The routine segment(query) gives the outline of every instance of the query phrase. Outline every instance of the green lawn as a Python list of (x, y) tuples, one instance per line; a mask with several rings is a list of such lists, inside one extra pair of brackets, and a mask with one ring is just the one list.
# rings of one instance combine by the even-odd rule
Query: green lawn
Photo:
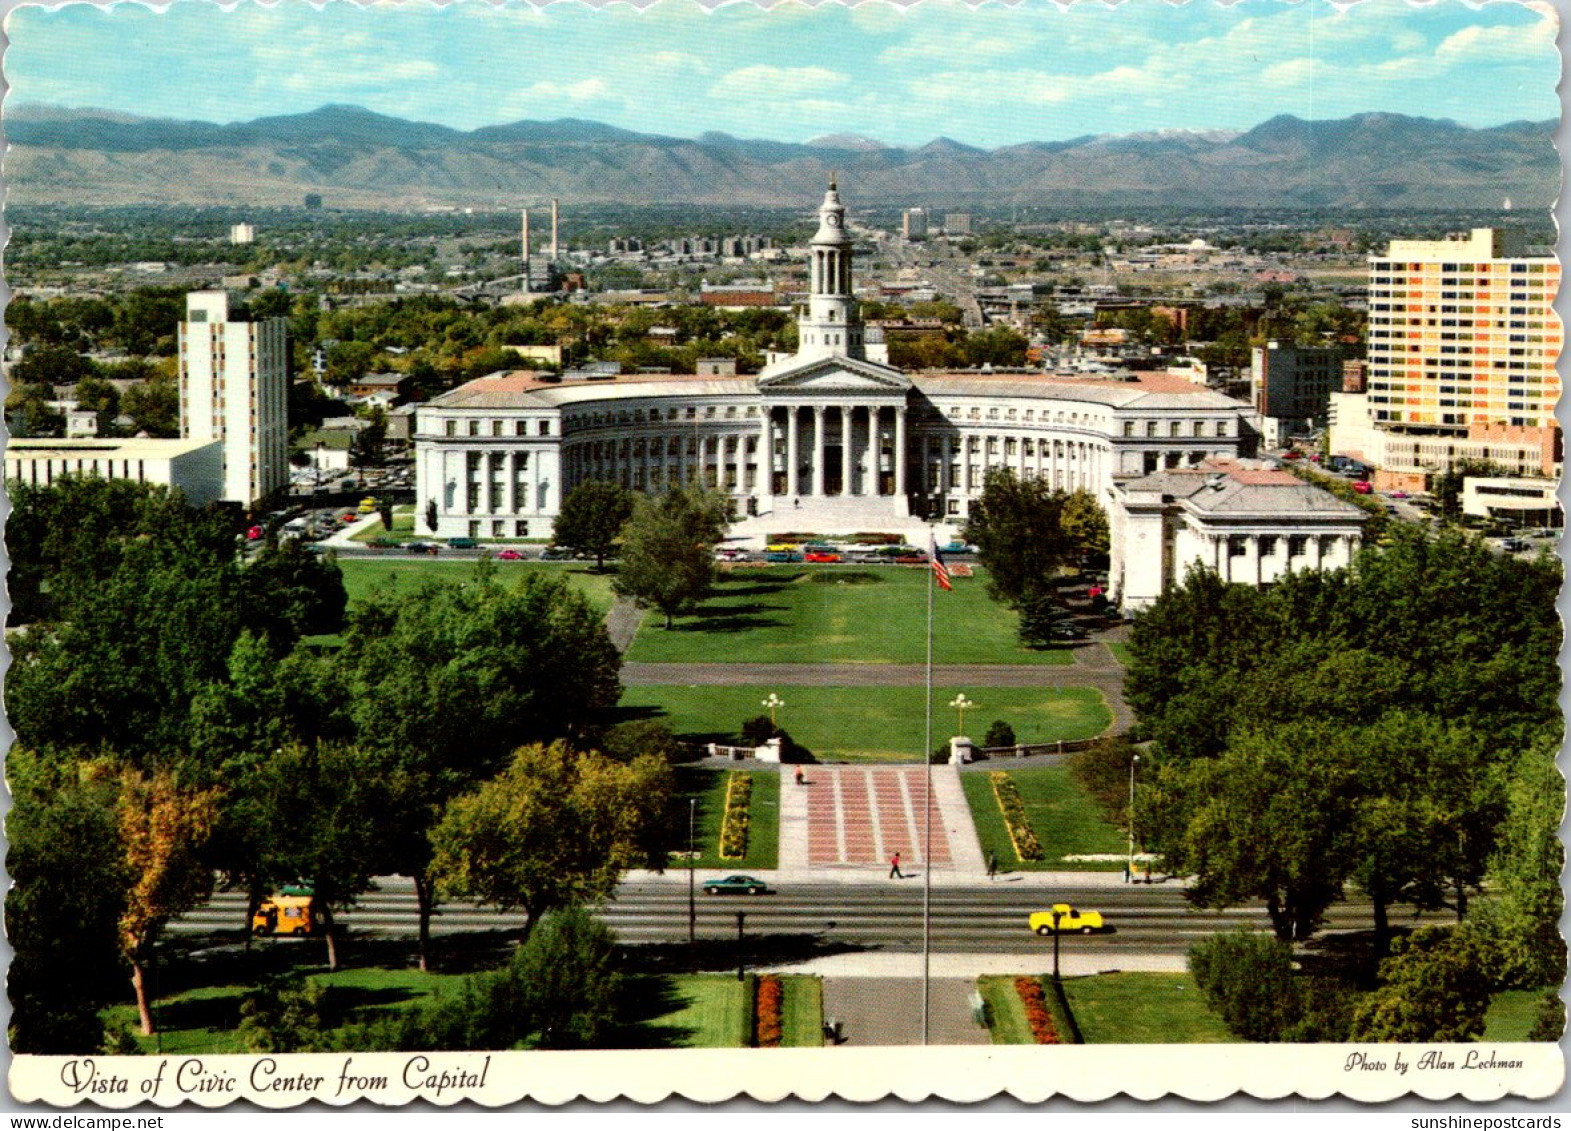
[[(726, 571), (714, 595), (692, 616), (678, 618), (671, 630), (664, 629), (664, 617), (648, 615), (627, 657), (638, 662), (833, 663), (923, 663), (926, 657), (926, 569), (889, 566), (806, 566)], [(1018, 644), (1016, 614), (987, 598), (980, 570), (977, 577), (957, 579), (953, 591), (934, 594), (934, 661), (939, 664), (1067, 664), (1073, 661), (1068, 649), (1029, 650)]]
[[(412, 591), (428, 581), (444, 582), (463, 581), (471, 577), (478, 563), (477, 559), (416, 561), (357, 557), (337, 559), (351, 605), (378, 591), (389, 588), (395, 593)], [(498, 579), (505, 583), (525, 573), (546, 573), (565, 577), (572, 588), (584, 595), (596, 610), (607, 611), (612, 603), (611, 574), (595, 574), (585, 563), (493, 562)]]
[[(654, 713), (691, 741), (726, 741), (736, 734), (744, 720), (765, 713), (761, 700), (772, 691), (786, 702), (777, 715), (780, 727), (822, 760), (864, 757), (920, 761), (924, 747), (924, 689), (920, 687), (828, 687), (784, 686), (761, 680), (756, 686), (636, 686), (625, 689), (620, 709)], [(987, 688), (962, 689), (978, 706), (967, 716), (967, 728), (979, 735), (994, 718), (1009, 721), (1021, 743), (1034, 743), (1092, 737), (1110, 728), (1113, 718), (1101, 694), (1093, 688)], [(945, 744), (957, 725), (954, 712), (946, 706), (962, 688), (934, 688), (933, 746)]]
[(746, 1007), (744, 989), (753, 986), (751, 981), (740, 981), (733, 975), (675, 975), (668, 980), (674, 1009), (644, 1022), (644, 1028), (654, 1039), (647, 1044), (639, 1043), (632, 1047), (672, 1046), (702, 1048), (744, 1048), (752, 1042), (744, 1029), (750, 1012)]
[(1526, 1040), (1537, 1018), (1538, 1004), (1545, 992), (1541, 990), (1509, 990), (1497, 994), (1492, 1000), (1486, 1016), (1483, 1040), (1498, 1042), (1516, 1042)]
[[(236, 1029), (240, 1021), (240, 1008), (244, 998), (256, 988), (252, 985), (222, 984), (200, 987), (158, 999), (154, 1004), (155, 1020), (161, 1032), (146, 1038), (139, 1033), (135, 1004), (114, 1005), (103, 1012), (107, 1028), (126, 1027), (143, 1053), (194, 1054), (245, 1053)], [(346, 1022), (364, 1022), (389, 1011), (409, 1008), (441, 990), (457, 988), (465, 975), (422, 973), (417, 970), (359, 967), (330, 972), (321, 967), (299, 969), (300, 978), (331, 987), (335, 992), (335, 1010), (342, 1009)], [(318, 954), (321, 946), (311, 944)]]
[(1119, 663), (1126, 667), (1130, 664), (1133, 653), (1130, 645), (1123, 642), (1111, 642), (1107, 645)]
[[(773, 771), (753, 772), (747, 854), (743, 860), (722, 859), (719, 854), (719, 833), (724, 811), (728, 771), (678, 767), (670, 826), (673, 840), (668, 849), (672, 854), (686, 854), (687, 848), (689, 801), (696, 798), (695, 842), (698, 853), (697, 867), (701, 869), (772, 870), (778, 867), (779, 774)], [(669, 865), (674, 868), (683, 867), (683, 857), (674, 855)]]
[(1033, 1044), (1034, 1038), (1024, 1012), (1024, 1006), (1014, 985), (1015, 977), (1011, 976), (984, 976), (978, 979), (978, 989), (987, 1005), (991, 1037), (991, 1043), (1000, 1045)]
[(1191, 976), (1186, 973), (1119, 973), (1064, 980), (1064, 989), (1085, 1043), (1093, 1044), (1237, 1043), (1222, 1021), (1207, 1008)]
[(807, 975), (781, 975), (784, 991), (782, 1047), (823, 1047), (822, 981), (819, 977)]
[[(987, 763), (991, 767), (1009, 772), (1021, 793), (1032, 826), (1047, 856), (1040, 862), (1018, 862), (986, 769), (970, 770), (960, 775), (984, 854), (995, 853), (1002, 871), (1121, 870), (1128, 845), (1125, 832), (1105, 820), (1100, 809), (1078, 784), (1067, 766), (1059, 766), (1009, 771), (1006, 763)], [(1119, 856), (1115, 861), (1065, 861), (1064, 855), (1103, 854)]]

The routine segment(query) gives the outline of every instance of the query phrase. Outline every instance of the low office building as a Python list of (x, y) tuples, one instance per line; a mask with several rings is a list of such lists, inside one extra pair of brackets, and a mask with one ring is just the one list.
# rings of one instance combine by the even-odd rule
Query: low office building
[(5, 453), (5, 479), (44, 487), (64, 476), (96, 476), (107, 479), (125, 479), (179, 490), (193, 507), (203, 507), (223, 497), (224, 467), (222, 442), (215, 440), (162, 439), (18, 439), (9, 440)]
[(1110, 598), (1127, 611), (1147, 607), (1196, 566), (1213, 571), (1224, 581), (1254, 586), (1270, 585), (1295, 570), (1347, 567), (1361, 543), (1364, 511), (1286, 472), (1251, 461), (1216, 460), (1195, 468), (1168, 470), (1115, 485), (1110, 492)]

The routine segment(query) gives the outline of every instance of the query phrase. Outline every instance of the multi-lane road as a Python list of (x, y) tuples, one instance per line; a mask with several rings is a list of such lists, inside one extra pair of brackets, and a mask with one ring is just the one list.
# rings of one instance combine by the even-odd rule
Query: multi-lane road
[[(1192, 910), (1178, 885), (1050, 887), (1002, 876), (996, 883), (966, 887), (934, 887), (931, 904), (932, 950), (945, 953), (1016, 952), (1047, 943), (1029, 934), (1027, 916), (1060, 901), (1103, 912), (1112, 930), (1073, 944), (1108, 951), (1182, 956), (1193, 942), (1209, 934), (1239, 927), (1268, 928), (1263, 907), (1245, 907), (1222, 912)], [(698, 939), (719, 942), (736, 938), (736, 912), (743, 912), (745, 935), (782, 953), (806, 954), (843, 947), (903, 953), (922, 948), (922, 887), (919, 879), (858, 884), (832, 883), (789, 885), (772, 895), (706, 897), (700, 890), (694, 898)], [(688, 939), (689, 895), (685, 883), (666, 881), (624, 884), (599, 913), (624, 944), (683, 943)], [(388, 877), (336, 919), (353, 935), (412, 938), (418, 927), (412, 884), (403, 877)], [(232, 936), (245, 928), (245, 897), (238, 893), (219, 893), (204, 906), (170, 925), (180, 935)], [(443, 904), (432, 924), (433, 934), (520, 928), (523, 916), (461, 904)], [(1352, 901), (1332, 907), (1325, 927), (1330, 930), (1368, 929), (1371, 916), (1367, 905)]]

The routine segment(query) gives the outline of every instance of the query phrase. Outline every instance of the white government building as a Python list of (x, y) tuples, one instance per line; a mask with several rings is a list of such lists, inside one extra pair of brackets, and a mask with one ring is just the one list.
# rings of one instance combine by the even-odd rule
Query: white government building
[(881, 346), (867, 343), (852, 289), (853, 245), (837, 190), (831, 186), (819, 211), (820, 226), (811, 243), (810, 297), (799, 323), (799, 349), (753, 376), (633, 375), (587, 380), (559, 380), (528, 370), (487, 375), (418, 407), (416, 415), (417, 521), (424, 533), (427, 507), (434, 500), (439, 537), (546, 537), (564, 495), (579, 483), (602, 478), (650, 492), (694, 480), (719, 488), (734, 498), (739, 532), (916, 530), (930, 514), (955, 525), (963, 522), (989, 468), (1008, 467), (1066, 490), (1086, 488), (1104, 499), (1114, 480), (1239, 454), (1248, 406), (1168, 376), (1108, 382), (982, 372), (906, 374), (886, 364)]
[(799, 349), (750, 377), (708, 374), (615, 376), (567, 381), (532, 371), (507, 371), (477, 379), (416, 408), (417, 529), (428, 533), (427, 514), (434, 509), (437, 537), (546, 538), (565, 494), (584, 481), (609, 480), (649, 492), (695, 481), (720, 489), (733, 498), (737, 536), (806, 530), (828, 537), (866, 531), (897, 532), (916, 542), (928, 518), (939, 520), (942, 537), (957, 534), (990, 469), (1005, 467), (1063, 490), (1088, 489), (1110, 510), (1119, 500), (1115, 484), (1249, 453), (1249, 406), (1166, 374), (1121, 381), (982, 372), (907, 374), (888, 365), (884, 347), (867, 341), (852, 287), (853, 244), (837, 189), (831, 182), (810, 247), (809, 302), (799, 321)]

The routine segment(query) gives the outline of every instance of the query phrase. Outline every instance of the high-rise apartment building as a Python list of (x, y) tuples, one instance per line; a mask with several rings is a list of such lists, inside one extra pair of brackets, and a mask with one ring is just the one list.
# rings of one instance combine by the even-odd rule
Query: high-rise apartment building
[(1435, 241), (1392, 240), (1386, 255), (1370, 259), (1367, 382), (1371, 418), (1376, 428), (1451, 432), (1461, 436), (1478, 427), (1553, 428), (1560, 383), (1556, 367), (1562, 341), (1562, 326), (1552, 307), (1560, 277), (1559, 265), (1551, 255), (1528, 248), (1519, 233), (1477, 228), (1467, 236)]
[(902, 236), (908, 240), (923, 239), (927, 236), (927, 214), (923, 208), (912, 208), (902, 211)]
[(186, 316), (177, 329), (181, 434), (189, 440), (221, 440), (223, 456), (223, 499), (249, 506), (287, 485), (287, 407), (288, 361), (285, 318), (232, 322), (226, 292), (195, 292), (187, 295)]

